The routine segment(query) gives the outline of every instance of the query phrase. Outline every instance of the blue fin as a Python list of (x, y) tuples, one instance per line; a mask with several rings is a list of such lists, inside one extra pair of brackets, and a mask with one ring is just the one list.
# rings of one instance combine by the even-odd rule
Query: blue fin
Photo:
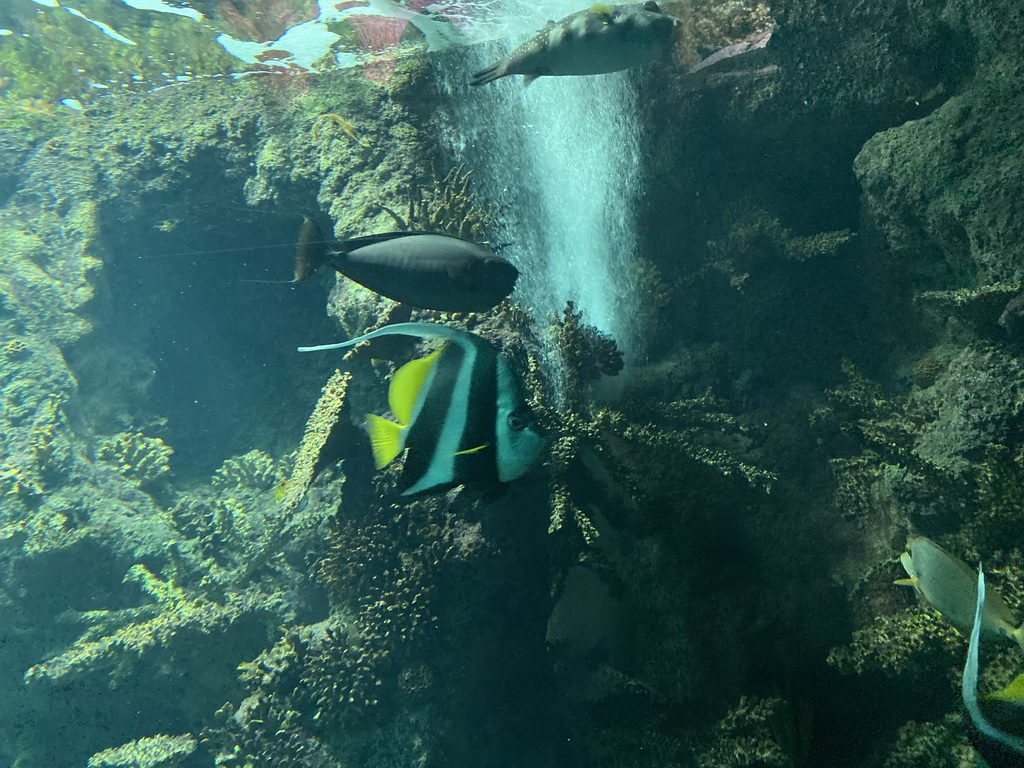
[(347, 341), (333, 344), (297, 348), (300, 352), (323, 351), (343, 348), (355, 345), (363, 341), (385, 336), (398, 335), (404, 335), (427, 339), (442, 339), (456, 342), (464, 345), (469, 344), (487, 344), (473, 333), (439, 324), (429, 323), (399, 323), (388, 325)]

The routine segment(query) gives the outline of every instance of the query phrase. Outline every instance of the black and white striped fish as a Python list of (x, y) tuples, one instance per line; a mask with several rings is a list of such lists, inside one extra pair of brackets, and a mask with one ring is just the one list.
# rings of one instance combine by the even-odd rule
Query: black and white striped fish
[(404, 323), (387, 326), (342, 343), (299, 348), (299, 352), (345, 348), (366, 340), (396, 334), (448, 342), (427, 357), (409, 362), (394, 372), (388, 392), (389, 406), (398, 422), (368, 414), (367, 422), (377, 468), (381, 470), (408, 448), (400, 482), (403, 495), (438, 492), (463, 484), (492, 488), (521, 477), (537, 462), (546, 442), (539, 432), (534, 417), (522, 397), (508, 364), (493, 345), (475, 334), (442, 325), (426, 323)]

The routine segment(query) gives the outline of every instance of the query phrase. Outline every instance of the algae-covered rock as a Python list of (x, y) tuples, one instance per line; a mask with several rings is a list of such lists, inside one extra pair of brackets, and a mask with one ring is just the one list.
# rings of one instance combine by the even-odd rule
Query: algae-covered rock
[(880, 133), (865, 144), (853, 165), (865, 194), (866, 212), (881, 230), (895, 257), (906, 263), (907, 269), (922, 276), (926, 288), (974, 288), (1022, 278), (1018, 244), (1024, 239), (1024, 217), (1017, 192), (1024, 182), (1024, 159), (1018, 149), (1024, 142), (1024, 129), (1017, 117), (1024, 108), (1024, 94), (1012, 82), (978, 78), (968, 89), (956, 95), (927, 116)]

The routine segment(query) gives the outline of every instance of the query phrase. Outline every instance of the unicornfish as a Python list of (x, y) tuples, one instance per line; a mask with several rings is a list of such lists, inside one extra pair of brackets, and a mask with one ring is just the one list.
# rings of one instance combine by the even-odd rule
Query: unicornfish
[(300, 230), (296, 251), (294, 283), (306, 280), (318, 267), (326, 265), (352, 280), (384, 296), (416, 307), (451, 312), (481, 312), (490, 309), (511, 293), (519, 274), (514, 266), (482, 245), (447, 235), (416, 232), (393, 232), (356, 237), (336, 244), (336, 250), (328, 249), (315, 222), (307, 217)]
[(539, 33), (491, 66), (473, 75), (471, 85), (481, 85), (509, 75), (523, 74), (525, 86), (540, 76), (592, 75), (613, 72), (652, 62), (671, 50), (673, 30), (677, 20), (661, 11), (656, 2), (650, 0), (644, 3), (615, 5), (597, 2), (588, 9), (576, 12), (556, 22), (550, 21)]
[[(977, 579), (977, 597), (967, 657), (963, 671), (961, 692), (964, 707), (969, 717), (968, 738), (990, 768), (1019, 768), (1024, 765), (1024, 739), (995, 724), (981, 709), (978, 692), (980, 643), (987, 609), (984, 573), (979, 564)], [(984, 698), (1008, 703), (1014, 709), (1018, 728), (1024, 724), (1024, 699), (1021, 695), (1022, 684), (1019, 676), (1005, 690)]]
[(475, 334), (442, 325), (427, 323), (392, 324), (342, 343), (298, 348), (303, 352), (346, 348), (368, 339), (397, 335), (443, 340), (445, 344), (428, 356), (408, 362), (393, 373), (388, 392), (389, 407), (396, 421), (368, 414), (367, 426), (377, 469), (382, 469), (408, 450), (398, 485), (403, 495), (441, 492), (463, 483), (491, 490), (522, 476), (538, 461), (546, 442), (520, 393), (510, 367), (494, 346)]
[[(910, 539), (900, 561), (911, 578), (898, 580), (896, 584), (912, 586), (955, 627), (966, 634), (975, 623), (975, 610), (977, 579), (973, 570), (966, 563), (947, 552), (932, 540), (921, 536)], [(980, 630), (987, 635), (1011, 639), (1024, 646), (1024, 629), (1017, 624), (1012, 612), (999, 595), (991, 590), (984, 607)]]

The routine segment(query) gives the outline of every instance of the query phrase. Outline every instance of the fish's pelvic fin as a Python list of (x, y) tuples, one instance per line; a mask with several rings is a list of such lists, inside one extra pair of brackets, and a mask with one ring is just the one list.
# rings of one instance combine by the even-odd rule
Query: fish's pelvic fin
[(919, 582), (917, 576), (912, 578), (899, 579), (894, 581), (894, 585), (907, 586), (916, 588)]
[(389, 406), (401, 425), (406, 427), (411, 421), (415, 406), (425, 385), (439, 358), (442, 348), (424, 358), (412, 360), (402, 366), (393, 374), (388, 393)]
[(540, 77), (540, 75), (532, 74), (528, 74), (523, 76), (523, 87), (525, 88), (529, 86), (533, 82)]
[(458, 451), (453, 454), (457, 456), (462, 455), (468, 455), (472, 454), (477, 453), (487, 448), (489, 444), (486, 443), (484, 444), (467, 449)]
[(402, 426), (394, 422), (372, 414), (368, 414), (366, 420), (376, 467), (379, 470), (384, 468), (398, 457), (403, 448), (401, 440)]

